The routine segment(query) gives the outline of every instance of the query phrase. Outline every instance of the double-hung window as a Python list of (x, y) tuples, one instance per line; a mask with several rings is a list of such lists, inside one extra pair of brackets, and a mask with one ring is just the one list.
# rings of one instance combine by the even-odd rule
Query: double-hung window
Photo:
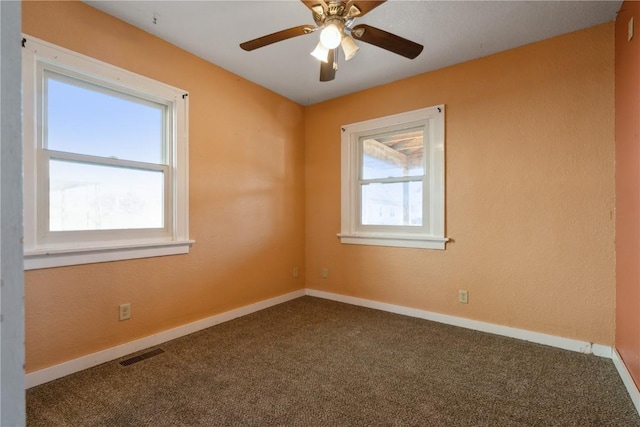
[(26, 269), (186, 253), (192, 241), (188, 240), (188, 168), (187, 96), (186, 92), (41, 41), (27, 37), (23, 51), (24, 134), (25, 263)]
[(443, 249), (447, 240), (444, 236), (444, 105), (433, 107), (348, 125), (342, 126), (342, 217), (340, 238), (343, 243), (439, 249)]

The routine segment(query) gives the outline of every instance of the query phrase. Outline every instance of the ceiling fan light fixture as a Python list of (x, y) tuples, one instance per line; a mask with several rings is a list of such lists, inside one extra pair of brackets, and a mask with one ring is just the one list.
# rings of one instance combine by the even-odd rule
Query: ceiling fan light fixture
[(328, 62), (328, 58), (329, 50), (321, 43), (323, 42), (319, 42), (315, 48), (310, 54), (319, 60), (326, 63)]
[(320, 41), (325, 48), (330, 49), (334, 49), (340, 45), (342, 38), (343, 33), (336, 23), (331, 23), (327, 24), (320, 34)]
[(353, 38), (349, 35), (345, 35), (342, 39), (341, 44), (345, 57), (345, 60), (349, 60), (355, 56), (359, 49), (359, 46), (355, 42)]

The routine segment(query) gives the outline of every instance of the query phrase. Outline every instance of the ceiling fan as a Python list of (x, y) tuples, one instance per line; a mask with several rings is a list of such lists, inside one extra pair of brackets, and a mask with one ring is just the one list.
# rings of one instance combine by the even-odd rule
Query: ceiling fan
[(359, 49), (353, 38), (368, 43), (410, 59), (417, 57), (423, 51), (423, 46), (419, 44), (383, 30), (364, 24), (354, 25), (355, 18), (361, 17), (387, 1), (357, 0), (342, 1), (330, 0), (301, 0), (312, 12), (316, 26), (308, 25), (303, 25), (283, 30), (239, 44), (242, 49), (249, 51), (291, 38), (309, 34), (321, 29), (319, 42), (311, 54), (321, 61), (320, 76), (320, 81), (330, 81), (334, 79), (337, 68), (337, 49), (341, 46), (346, 60), (350, 60)]

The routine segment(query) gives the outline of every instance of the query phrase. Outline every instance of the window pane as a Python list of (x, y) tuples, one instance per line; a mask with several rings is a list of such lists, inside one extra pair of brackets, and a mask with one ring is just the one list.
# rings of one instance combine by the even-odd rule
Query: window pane
[(423, 128), (419, 128), (360, 138), (362, 158), (362, 179), (373, 179), (415, 176), (420, 176), (424, 174), (423, 161), (423, 154), (424, 150), (423, 137), (424, 133)]
[(164, 163), (163, 154), (163, 123), (165, 106), (84, 82), (47, 73), (46, 122), (47, 130), (45, 147), (53, 150), (158, 164)]
[(160, 171), (151, 171), (56, 160), (50, 160), (50, 221), (49, 225), (50, 231), (67, 231), (162, 228), (164, 224), (164, 174)]
[(423, 190), (421, 181), (412, 182), (388, 183), (374, 183), (362, 185), (361, 199), (362, 203), (362, 225), (368, 225), (411, 226), (422, 226), (422, 201)]

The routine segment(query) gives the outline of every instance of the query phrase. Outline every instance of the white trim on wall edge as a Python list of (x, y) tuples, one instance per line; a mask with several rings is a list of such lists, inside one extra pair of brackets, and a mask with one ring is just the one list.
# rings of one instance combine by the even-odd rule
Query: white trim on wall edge
[(30, 373), (25, 375), (25, 387), (30, 388), (119, 358), (138, 351), (214, 326), (294, 299), (305, 296), (305, 290), (299, 290), (293, 292), (245, 306), (152, 335), (75, 359)]
[(608, 346), (567, 338), (484, 322), (412, 308), (349, 296), (310, 289), (306, 289), (306, 295), (322, 298), (345, 303), (423, 319), (483, 332), (514, 338), (567, 350), (594, 355), (607, 358), (612, 358), (612, 348)]
[(618, 352), (614, 350), (612, 355), (612, 359), (615, 366), (624, 384), (635, 407), (638, 413), (640, 414), (640, 389), (636, 386), (635, 382), (632, 377), (621, 358)]

